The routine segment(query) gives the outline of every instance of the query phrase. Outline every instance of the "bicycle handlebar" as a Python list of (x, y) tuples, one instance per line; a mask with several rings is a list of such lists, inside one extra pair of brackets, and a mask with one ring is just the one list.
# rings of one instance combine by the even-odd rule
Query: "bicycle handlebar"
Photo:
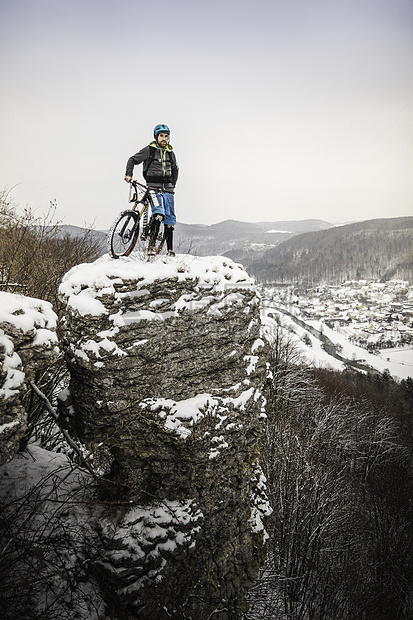
[(139, 186), (144, 189), (146, 190), (148, 189), (147, 186), (142, 184), (137, 181), (132, 179), (129, 184), (136, 188), (135, 189)]

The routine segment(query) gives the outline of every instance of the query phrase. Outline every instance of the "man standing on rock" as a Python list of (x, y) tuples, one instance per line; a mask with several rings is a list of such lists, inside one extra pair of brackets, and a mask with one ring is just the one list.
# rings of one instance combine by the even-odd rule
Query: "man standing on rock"
[(166, 125), (160, 124), (154, 128), (154, 136), (155, 140), (128, 159), (124, 181), (128, 182), (132, 180), (134, 166), (143, 163), (143, 175), (149, 188), (156, 193), (151, 195), (152, 216), (148, 254), (154, 253), (155, 242), (161, 222), (164, 221), (168, 256), (174, 256), (173, 245), (173, 233), (176, 220), (174, 205), (174, 193), (179, 170), (175, 155), (172, 147), (169, 143), (170, 131)]

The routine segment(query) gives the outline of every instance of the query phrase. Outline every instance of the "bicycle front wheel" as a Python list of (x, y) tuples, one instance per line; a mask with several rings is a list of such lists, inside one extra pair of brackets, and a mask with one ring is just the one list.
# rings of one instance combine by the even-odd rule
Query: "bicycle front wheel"
[(140, 217), (138, 212), (129, 210), (122, 212), (112, 226), (108, 238), (108, 250), (111, 257), (116, 259), (122, 256), (128, 256), (132, 251), (137, 241), (139, 232), (139, 223)]

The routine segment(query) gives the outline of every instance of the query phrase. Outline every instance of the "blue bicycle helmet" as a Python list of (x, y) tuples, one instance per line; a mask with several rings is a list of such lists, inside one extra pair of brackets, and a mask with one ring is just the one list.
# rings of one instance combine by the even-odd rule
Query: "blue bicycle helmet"
[(156, 140), (159, 134), (160, 133), (166, 133), (170, 134), (170, 129), (164, 124), (158, 124), (154, 129), (154, 137)]

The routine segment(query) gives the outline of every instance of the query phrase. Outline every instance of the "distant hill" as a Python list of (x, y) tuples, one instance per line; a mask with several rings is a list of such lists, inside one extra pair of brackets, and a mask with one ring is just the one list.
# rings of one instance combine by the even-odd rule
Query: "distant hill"
[(303, 234), (294, 237), (267, 251), (261, 256), (245, 265), (251, 275), (255, 275), (261, 281), (293, 282), (303, 284), (326, 282), (335, 285), (347, 280), (371, 279), (386, 281), (392, 279), (399, 279), (413, 281), (413, 217), (375, 219)]
[[(175, 248), (177, 252), (186, 253), (202, 256), (211, 255), (225, 255), (245, 266), (249, 273), (261, 281), (295, 282), (309, 284), (325, 281), (332, 284), (338, 284), (345, 280), (362, 279), (388, 280), (393, 278), (413, 281), (413, 217), (378, 219), (338, 226), (319, 220), (283, 221), (251, 223), (233, 220), (228, 220), (211, 225), (177, 223), (175, 235)], [(93, 231), (93, 238), (99, 242), (102, 254), (107, 252), (107, 231)], [(62, 233), (76, 236), (88, 233), (86, 229), (74, 226), (61, 226)]]
[(251, 223), (234, 220), (228, 220), (212, 225), (199, 225), (178, 223), (176, 227), (175, 240), (176, 249), (183, 253), (190, 253), (202, 256), (209, 255), (227, 255), (239, 262), (243, 262), (247, 257), (247, 262), (260, 255), (284, 241), (304, 232), (324, 230), (334, 226), (321, 220), (309, 219), (300, 221), (280, 221)]
[[(304, 232), (322, 230), (333, 226), (332, 224), (319, 220), (310, 219), (299, 221), (284, 221), (251, 223), (233, 220), (228, 220), (211, 225), (177, 223), (175, 231), (175, 247), (177, 252), (193, 254), (198, 256), (217, 255), (228, 255), (229, 251), (233, 253), (236, 262), (243, 262), (244, 258), (248, 257), (247, 262), (260, 255), (284, 241)], [(68, 225), (61, 225), (61, 234), (68, 234), (72, 236), (82, 236), (88, 231), (80, 227)], [(102, 254), (107, 253), (107, 231), (93, 231), (93, 238), (99, 242)]]
[(67, 235), (71, 237), (88, 237), (92, 241), (97, 244), (101, 256), (107, 252), (107, 232), (80, 227), (72, 225), (65, 225), (61, 224), (58, 228), (60, 235), (63, 237)]

